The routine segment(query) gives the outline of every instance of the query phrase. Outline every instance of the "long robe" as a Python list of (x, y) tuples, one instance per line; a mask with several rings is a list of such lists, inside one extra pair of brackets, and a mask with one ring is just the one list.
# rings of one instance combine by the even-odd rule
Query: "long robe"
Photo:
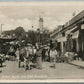
[(42, 69), (42, 51), (40, 50), (39, 49), (36, 53), (37, 58), (36, 61), (36, 68), (38, 69)]

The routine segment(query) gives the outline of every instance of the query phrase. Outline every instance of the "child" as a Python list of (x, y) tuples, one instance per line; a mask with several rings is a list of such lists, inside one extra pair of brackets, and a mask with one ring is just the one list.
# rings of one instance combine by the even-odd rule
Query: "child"
[(56, 60), (57, 52), (55, 48), (52, 48), (50, 51), (50, 60), (53, 65), (54, 68), (56, 68)]

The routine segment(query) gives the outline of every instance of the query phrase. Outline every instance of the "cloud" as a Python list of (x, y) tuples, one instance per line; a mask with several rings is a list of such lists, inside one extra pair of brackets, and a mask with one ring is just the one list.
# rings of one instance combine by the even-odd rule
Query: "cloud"
[(0, 3), (0, 23), (5, 25), (3, 25), (3, 30), (7, 30), (14, 29), (19, 26), (25, 27), (23, 28), (27, 31), (31, 29), (32, 29), (32, 25), (34, 26), (34, 30), (37, 30), (35, 29), (39, 28), (39, 16), (42, 17), (43, 17), (44, 21), (44, 27), (48, 27), (47, 28), (52, 30), (58, 26), (58, 25), (65, 24), (65, 22), (69, 21), (72, 17), (73, 12), (76, 11), (77, 14), (83, 10), (84, 8), (84, 2), (78, 2), (80, 3), (76, 2), (78, 3), (74, 2), (50, 2), (52, 3), (47, 2), (43, 3), (39, 2), (35, 3), (37, 2), (22, 3), (18, 2), (19, 3), (13, 2), (15, 3), (8, 3), (2, 2), (4, 3)]

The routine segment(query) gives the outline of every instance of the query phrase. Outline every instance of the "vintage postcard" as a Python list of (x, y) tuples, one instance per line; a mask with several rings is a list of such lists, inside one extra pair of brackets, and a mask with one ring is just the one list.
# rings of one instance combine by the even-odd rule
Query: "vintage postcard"
[(65, 82), (63, 81), (70, 82), (83, 82), (84, 76), (84, 26), (84, 1), (26, 1), (22, 2), (18, 1), (18, 2), (15, 1), (3, 2), (4, 1), (0, 2), (0, 82), (6, 82), (1, 80), (5, 80), (9, 82), (13, 80), (21, 82), (28, 82), (32, 81), (32, 82), (36, 81), (40, 82), (45, 79), (45, 82)]

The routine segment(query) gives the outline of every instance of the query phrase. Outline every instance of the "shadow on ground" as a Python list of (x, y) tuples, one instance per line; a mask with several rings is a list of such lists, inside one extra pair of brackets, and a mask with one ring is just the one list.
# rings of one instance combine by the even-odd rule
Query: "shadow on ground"
[(30, 65), (31, 69), (36, 68), (36, 65), (32, 65), (34, 64)]
[(1, 67), (6, 67), (6, 65), (1, 65), (3, 66), (0, 66)]
[(73, 65), (77, 67), (79, 68), (77, 69), (84, 69), (84, 67), (76, 64), (70, 63), (67, 64)]

